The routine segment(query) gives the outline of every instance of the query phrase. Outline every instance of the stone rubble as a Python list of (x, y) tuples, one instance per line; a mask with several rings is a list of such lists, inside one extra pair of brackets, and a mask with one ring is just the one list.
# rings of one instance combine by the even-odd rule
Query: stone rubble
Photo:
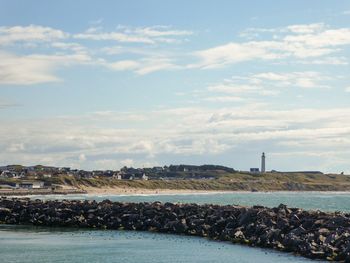
[(337, 212), (306, 211), (298, 208), (289, 208), (282, 204), (274, 208), (259, 206), (247, 207), (231, 205), (217, 205), (179, 204), (155, 202), (151, 203), (123, 203), (106, 200), (99, 202), (88, 200), (83, 201), (75, 200), (50, 201), (34, 200), (27, 198), (11, 198), (1, 197), (0, 202), (0, 224), (29, 224), (39, 226), (70, 227), (106, 229), (119, 229), (168, 233), (199, 236), (211, 239), (243, 244), (251, 246), (271, 248), (281, 251), (291, 252), (313, 259), (325, 259), (331, 261), (337, 261), (350, 262), (350, 215), (345, 213)]

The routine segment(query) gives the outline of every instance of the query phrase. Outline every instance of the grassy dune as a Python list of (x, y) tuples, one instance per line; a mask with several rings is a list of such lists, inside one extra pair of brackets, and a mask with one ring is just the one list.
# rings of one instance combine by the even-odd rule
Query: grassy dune
[(175, 189), (198, 190), (221, 190), (244, 191), (286, 191), (290, 190), (319, 191), (350, 191), (350, 176), (344, 175), (327, 174), (289, 173), (268, 173), (261, 175), (256, 175), (241, 173), (220, 173), (220, 175), (215, 174), (215, 179), (210, 180), (200, 179), (193, 180), (189, 179), (167, 180), (152, 180), (144, 181), (136, 180), (132, 181), (126, 180), (117, 180), (105, 178), (81, 179), (77, 179), (70, 177), (64, 176), (46, 179), (52, 183), (67, 185), (79, 188), (88, 187), (94, 187), (98, 188), (109, 187), (151, 189)]

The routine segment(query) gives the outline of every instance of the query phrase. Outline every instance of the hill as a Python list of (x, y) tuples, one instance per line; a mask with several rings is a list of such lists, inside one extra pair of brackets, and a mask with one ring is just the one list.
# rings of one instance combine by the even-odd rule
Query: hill
[(346, 175), (314, 173), (284, 173), (280, 172), (276, 173), (255, 174), (235, 172), (234, 173), (220, 172), (213, 172), (211, 179), (195, 179), (147, 180), (119, 180), (107, 178), (102, 178), (78, 179), (66, 176), (49, 178), (47, 180), (51, 183), (73, 186), (82, 189), (86, 187), (92, 187), (101, 188), (108, 187), (129, 188), (152, 189), (156, 189), (207, 190), (240, 191), (350, 191), (350, 176)]

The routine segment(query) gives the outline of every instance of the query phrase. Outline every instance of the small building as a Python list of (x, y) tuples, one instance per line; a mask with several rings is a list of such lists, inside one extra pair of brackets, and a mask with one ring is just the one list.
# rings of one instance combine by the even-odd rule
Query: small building
[(162, 167), (153, 167), (154, 172), (159, 173), (159, 172), (163, 172), (164, 170), (164, 168)]
[(144, 173), (141, 178), (143, 180), (147, 180), (150, 178)]
[(92, 171), (92, 176), (96, 176), (95, 177), (99, 176), (103, 176), (104, 175), (104, 171), (100, 170), (96, 170)]
[(128, 173), (125, 173), (121, 175), (123, 181), (124, 180), (134, 180), (135, 178), (136, 177), (132, 174)]
[(19, 183), (19, 188), (28, 189), (39, 189), (44, 188), (44, 182), (40, 181), (23, 181)]
[(115, 173), (114, 173), (112, 177), (113, 179), (122, 180), (122, 173), (121, 172), (117, 172)]
[(59, 172), (64, 173), (66, 173), (70, 172), (71, 168), (70, 170), (70, 167), (61, 167), (60, 169), (59, 167)]
[(0, 175), (1, 177), (10, 178), (18, 179), (24, 177), (24, 173), (17, 172), (15, 171), (5, 170), (0, 173), (2, 175)]
[(57, 190), (62, 190), (63, 189), (62, 185), (56, 184), (51, 184), (51, 190), (54, 190), (52, 191)]
[(259, 168), (250, 168), (250, 172), (253, 173), (260, 173), (260, 172)]
[(80, 178), (90, 179), (93, 178), (93, 172), (86, 171), (82, 170), (79, 170), (78, 175), (79, 177), (80, 175)]

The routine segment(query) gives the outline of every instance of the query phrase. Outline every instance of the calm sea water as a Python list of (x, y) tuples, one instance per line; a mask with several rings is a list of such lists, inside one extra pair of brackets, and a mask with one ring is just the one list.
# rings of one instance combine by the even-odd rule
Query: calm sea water
[(98, 231), (56, 230), (41, 228), (26, 227), (0, 226), (0, 254), (1, 262), (12, 263), (20, 263), (75, 262), (94, 263), (99, 262), (108, 263), (112, 262), (129, 263), (165, 263), (206, 262), (210, 263), (217, 262), (227, 263), (232, 262), (309, 262), (309, 260), (291, 255), (267, 250), (257, 249), (221, 242), (209, 241), (202, 238), (180, 236), (142, 232), (118, 231)]
[(336, 211), (343, 211), (350, 212), (350, 193), (342, 192), (236, 192), (232, 193), (220, 193), (198, 194), (164, 195), (89, 195), (67, 195), (45, 196), (33, 196), (30, 198), (49, 199), (87, 199), (101, 201), (105, 199), (109, 199), (113, 201), (128, 202), (151, 202), (155, 201), (168, 202), (195, 203), (204, 204), (204, 203), (223, 204), (234, 204), (251, 206), (252, 205), (262, 205), (270, 207), (277, 206), (282, 203), (292, 207), (297, 207), (311, 210)]
[[(0, 225), (0, 262), (7, 262), (94, 262), (147, 263), (200, 262), (296, 262), (311, 262), (310, 260), (284, 253), (247, 247), (223, 242), (215, 242), (201, 238), (141, 232), (88, 230), (42, 228)], [(56, 199), (91, 199), (100, 200), (109, 199), (114, 201), (137, 202), (149, 201), (226, 204), (255, 205), (275, 206), (283, 203), (289, 206), (310, 209), (350, 211), (350, 193), (306, 193), (280, 192), (278, 193), (235, 193), (188, 195), (164, 195), (108, 196), (79, 195), (71, 196), (35, 196), (31, 198)]]

